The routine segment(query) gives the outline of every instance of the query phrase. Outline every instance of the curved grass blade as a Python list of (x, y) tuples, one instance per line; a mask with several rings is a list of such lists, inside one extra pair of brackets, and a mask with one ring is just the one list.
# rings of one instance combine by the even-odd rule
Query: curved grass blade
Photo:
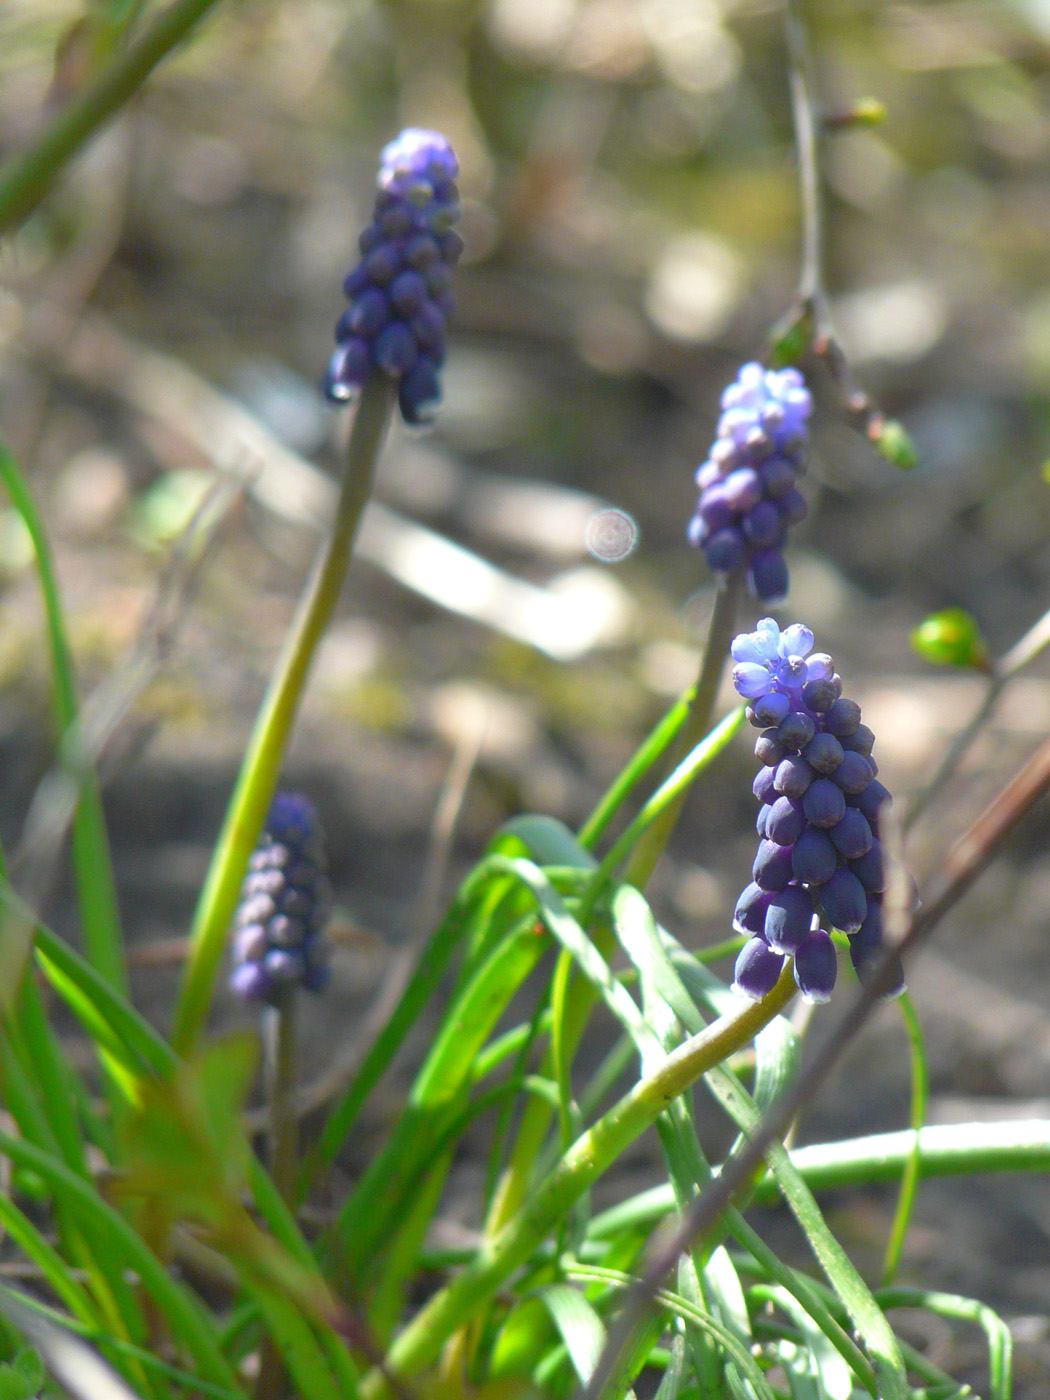
[[(54, 689), (54, 705), (64, 766), (79, 788), (73, 821), (73, 857), (79, 906), (88, 957), (95, 969), (117, 990), (126, 992), (128, 983), (108, 838), (97, 780), (79, 733), (79, 709), (73, 663), (52, 554), (35, 502), (17, 464), (5, 445), (0, 441), (0, 477), (32, 540), (46, 618)], [(0, 961), (0, 998), (9, 998), (19, 983), (21, 970), (28, 955), (33, 930), (20, 921), (6, 919)]]
[(885, 1308), (921, 1308), (948, 1319), (968, 1321), (976, 1324), (984, 1331), (988, 1347), (990, 1388), (988, 1400), (1010, 1400), (1012, 1393), (1012, 1338), (1008, 1327), (993, 1309), (979, 1302), (965, 1297), (926, 1290), (894, 1287), (878, 1290), (877, 1298)]
[(902, 1177), (898, 1199), (883, 1264), (883, 1285), (890, 1285), (898, 1268), (913, 1210), (922, 1168), (921, 1135), (925, 1121), (929, 1091), (929, 1075), (924, 1036), (915, 1005), (906, 989), (897, 1000), (908, 1034), (911, 1063), (911, 1091), (910, 1124), (914, 1134), (913, 1146)]

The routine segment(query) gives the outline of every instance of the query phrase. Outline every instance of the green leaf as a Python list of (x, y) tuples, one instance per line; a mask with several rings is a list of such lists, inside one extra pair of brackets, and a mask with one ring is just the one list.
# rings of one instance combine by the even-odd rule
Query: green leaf
[(552, 817), (536, 814), (526, 814), (512, 819), (502, 826), (493, 845), (494, 849), (504, 849), (499, 837), (508, 836), (517, 838), (528, 855), (537, 865), (572, 867), (590, 871), (598, 864), (591, 853), (581, 844), (572, 830), (563, 823)]
[(960, 608), (950, 608), (928, 616), (911, 634), (911, 642), (914, 650), (930, 664), (987, 672), (989, 668), (989, 650), (976, 621), (971, 614)]
[(46, 1380), (45, 1368), (38, 1352), (30, 1348), (26, 1348), (17, 1353), (11, 1363), (0, 1365), (0, 1400), (29, 1400), (38, 1395)]
[(779, 369), (797, 364), (810, 348), (815, 332), (815, 321), (812, 308), (807, 302), (796, 305), (772, 331), (767, 359), (772, 368)]
[(844, 1360), (799, 1302), (784, 1290), (779, 1288), (769, 1290), (770, 1296), (777, 1306), (790, 1317), (801, 1333), (805, 1344), (790, 1355), (785, 1347), (778, 1348), (792, 1377), (792, 1396), (811, 1397), (815, 1400), (849, 1400), (854, 1393), (854, 1384), (849, 1369)]
[(537, 1290), (536, 1294), (547, 1309), (565, 1345), (579, 1382), (585, 1386), (590, 1379), (605, 1343), (605, 1327), (595, 1309), (580, 1290), (566, 1283), (554, 1283)]

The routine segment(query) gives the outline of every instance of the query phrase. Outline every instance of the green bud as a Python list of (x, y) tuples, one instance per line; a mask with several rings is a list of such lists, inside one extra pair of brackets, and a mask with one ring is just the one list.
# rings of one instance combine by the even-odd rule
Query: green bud
[(951, 608), (927, 617), (911, 634), (912, 645), (919, 655), (932, 664), (985, 671), (989, 670), (989, 651), (975, 620), (968, 612), (959, 608)]
[(858, 127), (872, 127), (880, 125), (886, 120), (887, 112), (883, 103), (878, 98), (861, 98), (848, 110), (829, 114), (825, 119), (825, 126), (828, 131), (833, 133)]
[(877, 451), (888, 461), (903, 470), (909, 471), (915, 468), (918, 460), (916, 451), (911, 437), (899, 421), (875, 418), (868, 429), (868, 436)]

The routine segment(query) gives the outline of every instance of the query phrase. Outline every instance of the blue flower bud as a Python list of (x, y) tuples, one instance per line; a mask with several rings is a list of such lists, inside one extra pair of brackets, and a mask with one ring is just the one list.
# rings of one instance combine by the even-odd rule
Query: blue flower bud
[[(850, 936), (853, 965), (864, 972), (882, 950), (881, 901), (886, 882), (884, 854), (878, 839), (878, 814), (890, 796), (874, 776), (873, 735), (860, 721), (860, 706), (841, 696), (841, 682), (828, 655), (812, 652), (813, 634), (799, 623), (781, 630), (771, 618), (761, 619), (754, 633), (739, 635), (732, 644), (734, 686), (749, 703), (747, 714), (752, 724), (763, 728), (754, 749), (762, 765), (752, 787), (762, 806), (757, 828), (761, 839), (753, 868), (753, 879), (738, 904), (733, 927), (754, 936), (739, 958), (734, 986), (749, 996), (764, 996), (780, 970), (768, 954), (793, 956), (796, 981), (804, 997), (814, 1002), (828, 999), (836, 979), (836, 957), (827, 929), (836, 928)], [(726, 416), (734, 433), (738, 431), (737, 405), (729, 405)], [(902, 976), (896, 977), (890, 995), (904, 986)], [(778, 431), (773, 415), (767, 430)]]
[(338, 348), (329, 365), (325, 383), (326, 395), (336, 401), (350, 400), (377, 370), (397, 380), (399, 405), (404, 419), (413, 424), (428, 421), (442, 398), (437, 370), (444, 358), (445, 328), (453, 308), (450, 290), (452, 271), (462, 251), (462, 241), (451, 227), (459, 212), (456, 158), (447, 140), (437, 133), (409, 128), (383, 150), (373, 220), (358, 241), (363, 260), (347, 277), (343, 287), (351, 304), (335, 330)]
[[(812, 409), (812, 400), (797, 370), (768, 371), (755, 362), (742, 366), (736, 381), (723, 392), (717, 439), (708, 461), (696, 475), (701, 497), (687, 535), (692, 543), (703, 549), (711, 570), (725, 575), (746, 567), (748, 585), (755, 596), (772, 603), (787, 595), (789, 578), (781, 547), (787, 527), (805, 517), (806, 503), (794, 485), (802, 470), (806, 420)], [(733, 517), (702, 526), (715, 502), (723, 513), (728, 505)], [(732, 527), (741, 543), (730, 549), (721, 533)]]
[(326, 962), (322, 935), (330, 898), (316, 811), (308, 799), (298, 794), (284, 793), (276, 795), (243, 883), (232, 946), (233, 965), (229, 981), (230, 988), (240, 999), (278, 1004), (289, 987), (299, 984), (316, 991), (324, 986)]

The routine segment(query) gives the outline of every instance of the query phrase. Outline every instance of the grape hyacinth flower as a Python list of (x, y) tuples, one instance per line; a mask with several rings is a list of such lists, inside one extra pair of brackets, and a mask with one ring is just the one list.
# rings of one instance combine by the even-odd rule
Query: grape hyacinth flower
[[(732, 644), (734, 688), (748, 702), (747, 717), (761, 731), (754, 750), (762, 765), (753, 788), (761, 804), (756, 824), (760, 840), (750, 883), (739, 898), (732, 923), (739, 932), (751, 935), (737, 959), (734, 987), (755, 1000), (766, 995), (779, 979), (785, 957), (793, 957), (795, 980), (807, 1001), (828, 1000), (836, 979), (836, 956), (829, 930), (838, 929), (848, 934), (852, 962), (862, 980), (882, 952), (882, 897), (885, 886), (883, 850), (879, 838), (879, 817), (891, 796), (876, 777), (872, 731), (862, 723), (860, 706), (841, 695), (841, 680), (829, 655), (812, 652), (814, 634), (800, 623), (783, 629), (767, 617), (749, 634), (740, 634)], [(903, 990), (903, 972), (898, 968), (892, 995)]]
[(745, 568), (749, 588), (755, 596), (768, 603), (782, 601), (788, 592), (788, 571), (782, 550), (788, 527), (804, 518), (807, 506), (795, 483), (804, 470), (805, 423), (812, 410), (812, 399), (799, 372), (791, 368), (773, 372), (754, 362), (743, 365), (735, 382), (723, 392), (716, 440), (707, 459), (695, 474), (701, 496), (687, 533), (691, 543), (702, 549), (713, 572), (728, 575)]
[(444, 359), (446, 327), (454, 307), (450, 289), (452, 273), (464, 246), (453, 226), (459, 214), (458, 163), (448, 140), (437, 132), (409, 128), (382, 150), (373, 220), (359, 238), (361, 259), (343, 284), (350, 304), (336, 326), (337, 348), (329, 366), (324, 389), (333, 401), (349, 401), (378, 370), (397, 380), (400, 411), (407, 424), (429, 422), (441, 398), (439, 371)]
[(318, 817), (312, 802), (298, 793), (278, 793), (273, 801), (267, 821), (250, 861), (236, 916), (230, 989), (243, 1000), (279, 1005), (287, 989), (298, 985), (316, 993), (322, 991), (330, 976), (321, 934), (331, 901)]

